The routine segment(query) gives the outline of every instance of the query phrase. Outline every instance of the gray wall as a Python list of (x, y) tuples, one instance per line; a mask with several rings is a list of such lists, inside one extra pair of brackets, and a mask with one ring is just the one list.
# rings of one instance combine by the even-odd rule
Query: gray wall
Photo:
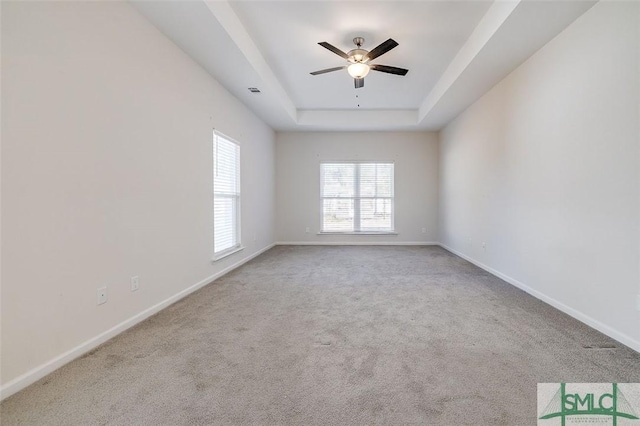
[[(313, 243), (388, 244), (409, 243), (437, 242), (437, 231), (438, 143), (436, 134), (427, 132), (283, 132), (276, 135), (276, 150), (277, 238), (278, 242)], [(320, 230), (320, 161), (363, 160), (395, 161), (395, 227), (398, 235), (381, 236), (359, 235), (316, 235)], [(304, 232), (308, 226), (310, 233)]]
[(440, 241), (457, 252), (501, 274), (508, 280), (640, 351), (640, 313), (636, 307), (640, 291), (639, 130), (639, 98), (640, 5), (636, 2), (600, 2), (448, 125), (440, 134)]
[[(274, 243), (274, 132), (180, 50), (126, 2), (3, 2), (2, 7), (2, 372), (2, 383), (33, 379), (110, 335), (113, 327), (128, 326), (148, 310)], [(242, 226), (245, 250), (212, 264), (212, 132), (216, 128), (240, 142), (242, 153)], [(96, 306), (96, 290), (108, 285), (108, 303)], [(130, 292), (130, 277), (138, 275), (141, 289)]]

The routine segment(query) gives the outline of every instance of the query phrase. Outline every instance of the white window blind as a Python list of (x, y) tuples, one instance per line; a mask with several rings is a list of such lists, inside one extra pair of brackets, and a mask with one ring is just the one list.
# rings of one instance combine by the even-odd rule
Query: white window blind
[(218, 132), (214, 132), (213, 151), (213, 164), (214, 220), (214, 259), (222, 257), (241, 248), (240, 247), (240, 149), (238, 144)]
[(389, 162), (378, 163), (368, 162), (330, 163), (321, 163), (321, 192), (322, 232), (394, 232), (393, 209), (393, 190), (394, 164)]

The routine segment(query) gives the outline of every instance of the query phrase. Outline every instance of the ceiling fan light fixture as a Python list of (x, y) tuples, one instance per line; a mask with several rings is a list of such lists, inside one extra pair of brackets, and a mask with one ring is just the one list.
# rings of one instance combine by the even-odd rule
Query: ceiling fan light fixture
[(342, 58), (348, 60), (346, 65), (315, 71), (309, 74), (316, 75), (347, 69), (348, 73), (354, 80), (354, 84), (356, 89), (364, 87), (364, 79), (368, 74), (370, 70), (402, 76), (406, 75), (408, 71), (407, 69), (384, 65), (376, 64), (369, 65), (369, 62), (374, 60), (399, 45), (395, 40), (389, 39), (380, 44), (370, 51), (361, 48), (365, 40), (361, 37), (357, 37), (352, 40), (356, 44), (356, 48), (346, 53), (327, 42), (319, 42), (318, 44)]
[(348, 72), (351, 77), (356, 78), (363, 78), (369, 73), (370, 69), (369, 65), (362, 63), (354, 63), (350, 65), (349, 65), (347, 69)]

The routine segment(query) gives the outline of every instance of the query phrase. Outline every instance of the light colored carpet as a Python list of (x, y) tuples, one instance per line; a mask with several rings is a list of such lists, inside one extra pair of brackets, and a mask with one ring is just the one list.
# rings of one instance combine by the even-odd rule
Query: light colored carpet
[(640, 355), (439, 247), (283, 246), (273, 249), (1, 403), (1, 425), (256, 424), (346, 424), (523, 425), (536, 423), (536, 383), (541, 382), (640, 382)]

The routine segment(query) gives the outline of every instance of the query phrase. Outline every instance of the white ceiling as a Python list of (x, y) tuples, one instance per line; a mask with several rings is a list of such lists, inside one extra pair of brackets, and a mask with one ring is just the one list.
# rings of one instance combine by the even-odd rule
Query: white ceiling
[[(471, 33), (490, 5), (490, 1), (420, 2), (335, 2), (244, 1), (231, 3), (233, 8), (296, 106), (303, 110), (326, 109), (348, 109), (360, 107), (364, 109), (417, 109)], [(312, 77), (309, 72), (327, 68), (341, 66), (347, 63), (344, 59), (317, 44), (324, 40), (346, 52), (356, 47), (351, 40), (358, 35), (365, 38), (365, 49), (369, 50), (391, 37), (400, 45), (372, 62), (410, 69), (405, 77), (372, 71), (365, 79), (365, 87), (355, 91), (353, 80), (345, 70)]]
[[(487, 0), (463, 1), (226, 1), (222, 0), (166, 1), (135, 0), (131, 3), (158, 28), (258, 115), (276, 130), (438, 130), (593, 5), (595, 1), (549, 1), (519, 0), (494, 2)], [(357, 36), (366, 38), (364, 48), (369, 50), (391, 37), (400, 45), (372, 62), (410, 69), (405, 77), (372, 71), (365, 79), (365, 88), (356, 89), (346, 70), (314, 76), (309, 72), (344, 65), (345, 60), (316, 44), (324, 40), (346, 52), (355, 47), (351, 40)], [(250, 94), (247, 87), (258, 87), (262, 93)]]

